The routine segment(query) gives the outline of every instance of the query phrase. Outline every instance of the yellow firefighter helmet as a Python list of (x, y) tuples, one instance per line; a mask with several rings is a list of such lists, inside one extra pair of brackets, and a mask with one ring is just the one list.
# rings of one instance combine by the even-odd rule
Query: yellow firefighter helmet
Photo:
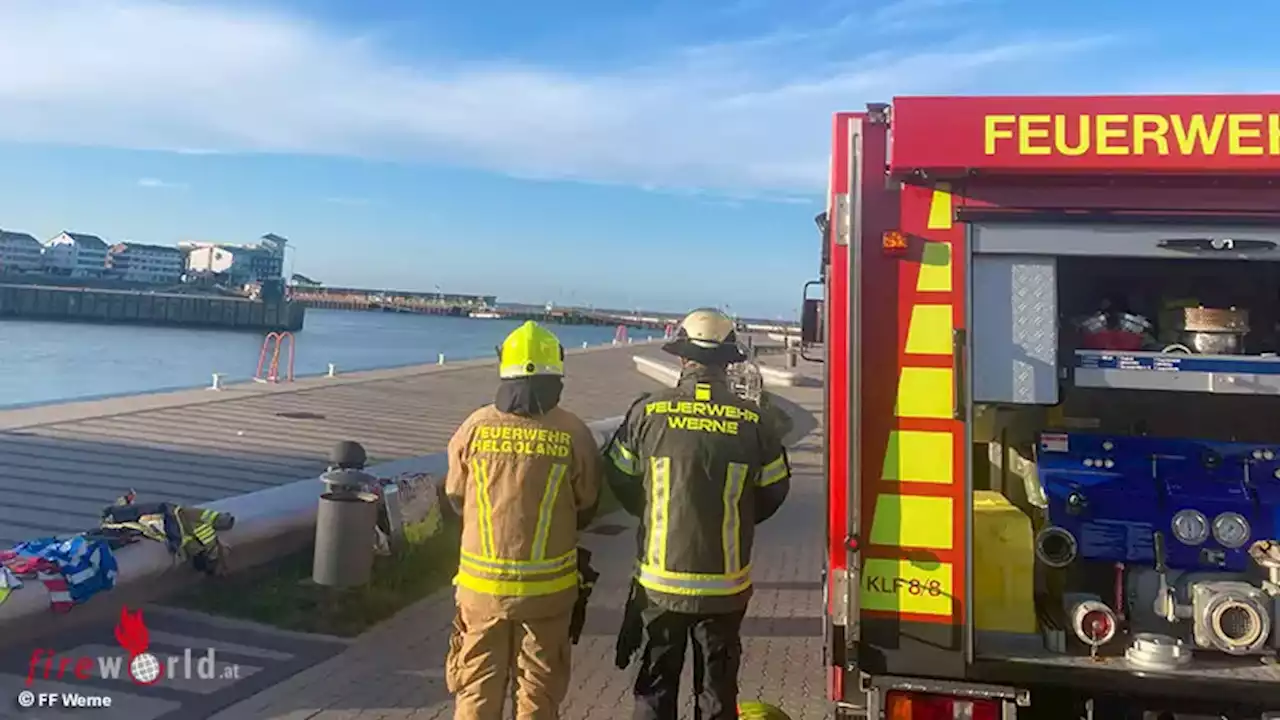
[(736, 325), (734, 321), (719, 310), (704, 308), (692, 311), (681, 321), (674, 338), (663, 346), (663, 351), (706, 365), (729, 365), (744, 361), (746, 357), (737, 344)]
[(560, 377), (564, 375), (564, 350), (555, 334), (532, 321), (528, 321), (509, 334), (502, 344), (497, 349), (500, 362), (500, 379), (513, 379), (537, 376), (553, 376)]

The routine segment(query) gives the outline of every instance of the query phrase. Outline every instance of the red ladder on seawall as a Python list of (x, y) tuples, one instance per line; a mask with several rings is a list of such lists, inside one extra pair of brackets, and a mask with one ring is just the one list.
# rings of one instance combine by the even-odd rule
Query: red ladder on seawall
[[(295, 340), (293, 334), (289, 332), (272, 332), (265, 335), (256, 372), (254, 378), (256, 382), (267, 383), (290, 382), (294, 381), (294, 370)], [(280, 373), (280, 359), (287, 340), (287, 363), (284, 377)], [(268, 362), (268, 353), (270, 357)]]

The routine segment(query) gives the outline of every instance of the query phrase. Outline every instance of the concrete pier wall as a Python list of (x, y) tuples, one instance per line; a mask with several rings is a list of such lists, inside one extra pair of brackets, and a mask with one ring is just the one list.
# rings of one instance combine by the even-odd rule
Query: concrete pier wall
[(301, 304), (283, 300), (271, 302), (255, 301), (239, 298), (77, 288), (19, 285), (0, 285), (0, 318), (136, 324), (255, 330), (278, 330), (297, 331), (303, 328), (306, 308)]

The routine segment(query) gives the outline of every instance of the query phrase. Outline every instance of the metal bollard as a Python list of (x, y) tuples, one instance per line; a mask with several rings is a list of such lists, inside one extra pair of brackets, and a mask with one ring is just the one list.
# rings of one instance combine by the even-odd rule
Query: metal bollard
[(798, 363), (797, 351), (793, 347), (786, 350), (786, 368), (793, 369), (797, 367)]
[(377, 496), (371, 493), (328, 492), (321, 495), (317, 515), (312, 579), (316, 584), (331, 587), (349, 587), (367, 584), (371, 578), (374, 556), (375, 531), (378, 515)]
[(212, 373), (212, 384), (206, 389), (213, 390), (221, 390), (222, 386), (221, 381), (223, 376), (219, 373)]
[(328, 363), (328, 370), (327, 377), (333, 378), (337, 376), (337, 369), (335, 363)]
[(367, 459), (363, 446), (348, 440), (337, 444), (331, 452), (330, 469), (320, 477), (327, 489), (320, 497), (317, 514), (312, 581), (319, 585), (330, 587), (349, 587), (367, 584), (372, 574), (379, 507), (378, 496), (369, 490), (378, 479), (362, 471)]
[(438, 359), (437, 364), (440, 365), (444, 365), (445, 363), (445, 354), (443, 353), (439, 353), (438, 355)]

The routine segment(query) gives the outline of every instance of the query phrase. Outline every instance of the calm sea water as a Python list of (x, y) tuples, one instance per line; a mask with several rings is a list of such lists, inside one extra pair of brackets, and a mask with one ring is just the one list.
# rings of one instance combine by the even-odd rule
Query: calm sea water
[[(0, 321), (0, 407), (207, 386), (213, 373), (222, 373), (226, 382), (249, 380), (256, 370), (263, 336), (252, 333), (86, 324)], [(508, 321), (309, 309), (304, 330), (296, 334), (295, 375), (323, 374), (331, 362), (342, 372), (436, 362), (439, 352), (457, 360), (493, 355), (494, 347), (520, 323)], [(596, 345), (612, 341), (614, 327), (554, 326), (565, 347), (580, 347), (583, 341)]]

